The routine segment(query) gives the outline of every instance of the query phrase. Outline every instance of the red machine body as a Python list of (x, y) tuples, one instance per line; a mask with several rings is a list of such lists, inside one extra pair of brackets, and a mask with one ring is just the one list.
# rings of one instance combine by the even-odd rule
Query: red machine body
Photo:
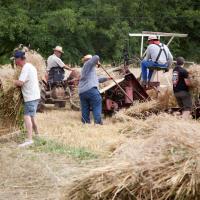
[(111, 114), (116, 111), (117, 111), (122, 108), (126, 108), (132, 105), (134, 101), (144, 101), (148, 99), (149, 99), (149, 97), (145, 90), (140, 84), (136, 77), (131, 73), (125, 75), (123, 79), (118, 80), (117, 82), (123, 89), (126, 93), (127, 95), (124, 94), (118, 86), (118, 85), (114, 83), (108, 86), (101, 90), (100, 91), (101, 94), (103, 99), (103, 112), (106, 114)]

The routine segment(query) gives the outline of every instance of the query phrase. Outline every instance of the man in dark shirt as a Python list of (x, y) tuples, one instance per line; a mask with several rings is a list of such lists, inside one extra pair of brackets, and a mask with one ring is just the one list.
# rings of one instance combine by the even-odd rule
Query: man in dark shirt
[(182, 110), (182, 115), (185, 119), (190, 117), (190, 113), (192, 108), (192, 101), (191, 96), (189, 92), (189, 87), (191, 84), (190, 80), (189, 79), (189, 75), (186, 69), (183, 68), (184, 64), (185, 61), (183, 57), (178, 57), (176, 61), (176, 66), (173, 70), (173, 75), (172, 79), (173, 83), (173, 88), (174, 94), (176, 98), (178, 104)]

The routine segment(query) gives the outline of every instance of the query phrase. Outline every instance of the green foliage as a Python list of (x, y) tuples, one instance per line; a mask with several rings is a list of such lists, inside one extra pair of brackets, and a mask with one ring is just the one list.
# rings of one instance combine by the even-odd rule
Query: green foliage
[(188, 39), (175, 39), (171, 49), (174, 57), (182, 55), (189, 60), (200, 61), (199, 55), (200, 49), (199, 41), (200, 17), (199, 2), (195, 0), (154, 0), (153, 2), (137, 0), (112, 0), (108, 1), (104, 0), (67, 0), (59, 0), (55, 1), (51, 0), (38, 1), (32, 0), (20, 0), (16, 1), (12, 0), (0, 1), (0, 41), (1, 45), (0, 52), (0, 60), (4, 60), (9, 57), (13, 49), (17, 44), (22, 43), (26, 45), (30, 45), (35, 49), (39, 49), (42, 54), (46, 57), (52, 53), (52, 48), (58, 44), (63, 46), (65, 53), (63, 58), (65, 62), (74, 63), (79, 63), (81, 57), (85, 54), (89, 53), (93, 54), (97, 52), (105, 61), (118, 60), (122, 57), (122, 52), (126, 42), (128, 39), (130, 45), (131, 54), (135, 53), (139, 53), (140, 42), (138, 38), (135, 39), (127, 37), (129, 32), (140, 32), (145, 30), (154, 31), (172, 32), (189, 33)]
[(97, 158), (97, 155), (93, 153), (88, 151), (87, 149), (83, 148), (79, 147), (81, 148), (70, 147), (56, 142), (52, 140), (45, 140), (47, 139), (37, 137), (37, 138), (34, 139), (34, 145), (30, 148), (36, 151), (50, 153), (60, 154), (64, 154), (72, 157), (79, 160), (84, 160), (93, 159)]

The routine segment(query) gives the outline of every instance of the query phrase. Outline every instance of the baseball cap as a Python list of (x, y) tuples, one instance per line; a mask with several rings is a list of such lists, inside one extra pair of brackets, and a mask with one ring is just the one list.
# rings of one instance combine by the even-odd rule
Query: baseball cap
[(25, 53), (26, 52), (22, 51), (19, 50), (15, 52), (14, 55), (15, 60), (16, 59), (21, 58), (25, 58)]

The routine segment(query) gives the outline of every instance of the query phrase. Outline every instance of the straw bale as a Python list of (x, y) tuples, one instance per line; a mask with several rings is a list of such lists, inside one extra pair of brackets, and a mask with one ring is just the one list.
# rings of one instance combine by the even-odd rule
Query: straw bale
[(160, 91), (158, 95), (158, 96), (157, 100), (159, 105), (157, 106), (162, 110), (166, 110), (173, 107), (177, 107), (177, 102), (173, 92), (172, 88), (166, 88), (168, 89), (160, 90)]
[(154, 113), (158, 113), (160, 111), (159, 108), (158, 101), (156, 100), (149, 100), (151, 101), (138, 102), (140, 101), (135, 101), (133, 105), (127, 109), (123, 109), (121, 110), (115, 115), (114, 120), (119, 121), (128, 121), (132, 120), (131, 118), (135, 117), (133, 118), (143, 119), (153, 114)]
[(23, 106), (22, 107), (23, 100), (20, 88), (14, 86), (12, 81), (17, 79), (17, 76), (18, 78), (20, 72), (17, 69), (12, 77), (8, 77), (11, 79), (7, 79), (7, 86), (2, 92), (0, 98), (0, 130), (4, 129), (5, 128), (13, 129), (14, 128), (21, 125), (22, 116), (22, 112)]
[(121, 145), (115, 152), (113, 156), (113, 160), (106, 167), (95, 169), (90, 173), (78, 178), (74, 183), (68, 186), (63, 192), (62, 200), (70, 199), (75, 200), (95, 199), (100, 200), (111, 199), (116, 200), (139, 199), (143, 199), (147, 200), (154, 199), (159, 200), (164, 199), (169, 200), (174, 199), (189, 200), (196, 200), (200, 198), (200, 161), (199, 157), (200, 145), (200, 136), (199, 132), (200, 126), (199, 122), (190, 120), (186, 121), (182, 119), (165, 114), (153, 116), (148, 120), (149, 126), (155, 124), (148, 137), (141, 135), (136, 138), (131, 139), (126, 143)]
[(41, 79), (45, 74), (46, 65), (45, 62), (44, 58), (37, 52), (33, 50), (27, 50), (25, 56), (26, 54), (26, 61), (31, 63), (32, 64), (36, 67), (38, 74), (38, 78)]
[(195, 65), (197, 64), (193, 65), (192, 65), (188, 68), (189, 76), (191, 83), (192, 87), (190, 89), (191, 95), (192, 93), (193, 101), (194, 101), (199, 98), (200, 90), (200, 65)]
[(125, 110), (125, 114), (132, 117), (136, 117), (143, 118), (143, 116), (148, 116), (152, 113), (154, 112), (158, 112), (157, 107), (157, 101), (153, 100), (149, 101), (141, 102), (136, 101), (133, 106), (132, 105), (129, 109)]

